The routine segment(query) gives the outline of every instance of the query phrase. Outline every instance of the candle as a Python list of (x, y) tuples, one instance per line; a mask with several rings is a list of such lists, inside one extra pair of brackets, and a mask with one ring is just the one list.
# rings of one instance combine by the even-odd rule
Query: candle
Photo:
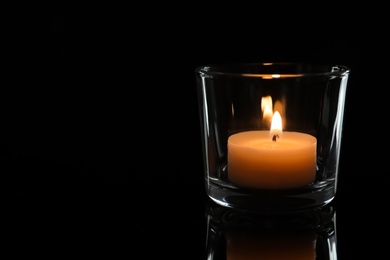
[(270, 131), (260, 130), (247, 131), (234, 134), (228, 138), (228, 177), (231, 182), (238, 186), (250, 188), (273, 189), (289, 189), (301, 187), (309, 184), (314, 181), (316, 172), (316, 138), (308, 134), (295, 132), (282, 131), (280, 113), (276, 112), (273, 117)]

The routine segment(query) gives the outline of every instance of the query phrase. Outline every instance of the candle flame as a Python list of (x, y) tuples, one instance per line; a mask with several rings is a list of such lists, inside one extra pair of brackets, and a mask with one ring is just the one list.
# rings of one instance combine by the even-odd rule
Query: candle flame
[(274, 111), (276, 112), (273, 115), (271, 125), (270, 133), (271, 139), (275, 141), (275, 136), (279, 137), (280, 139), (283, 133), (282, 130), (282, 119), (280, 114), (278, 111)]
[(278, 111), (279, 112), (282, 119), (282, 126), (285, 127), (286, 127), (285, 109), (285, 104), (284, 106), (285, 101), (276, 100), (275, 104), (274, 105), (274, 111)]

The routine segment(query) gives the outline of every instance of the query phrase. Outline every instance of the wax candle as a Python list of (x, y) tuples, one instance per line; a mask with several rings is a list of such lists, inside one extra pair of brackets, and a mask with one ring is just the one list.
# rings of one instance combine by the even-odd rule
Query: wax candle
[(228, 139), (228, 177), (231, 182), (238, 186), (251, 188), (272, 189), (288, 189), (301, 187), (309, 184), (314, 181), (316, 172), (316, 138), (308, 134), (296, 132), (281, 131), (281, 123), (277, 123), (279, 129), (271, 128), (275, 121), (273, 117), (270, 131), (257, 130), (241, 132), (231, 135)]

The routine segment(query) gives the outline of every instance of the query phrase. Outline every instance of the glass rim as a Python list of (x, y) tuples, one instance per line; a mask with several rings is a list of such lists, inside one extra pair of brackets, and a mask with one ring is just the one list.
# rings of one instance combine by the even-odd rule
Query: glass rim
[(324, 76), (335, 76), (340, 77), (347, 76), (351, 70), (348, 66), (336, 64), (329, 65), (329, 64), (306, 63), (298, 62), (234, 62), (232, 63), (215, 63), (196, 67), (195, 72), (205, 77), (220, 76), (252, 77), (267, 79), (288, 78), (313, 77)]

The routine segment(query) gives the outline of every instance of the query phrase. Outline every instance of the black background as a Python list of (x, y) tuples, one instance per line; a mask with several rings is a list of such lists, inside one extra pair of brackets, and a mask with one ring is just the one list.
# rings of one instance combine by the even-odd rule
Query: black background
[(226, 5), (214, 7), (204, 3), (173, 4), (165, 3), (134, 5), (44, 6), (25, 7), (14, 17), (10, 52), (12, 59), (5, 72), (10, 79), (3, 83), (2, 108), (2, 129), (0, 152), (4, 177), (11, 177), (9, 184), (14, 216), (11, 224), (15, 237), (12, 241), (20, 253), (29, 252), (34, 255), (71, 253), (76, 247), (89, 254), (106, 250), (123, 252), (127, 256), (140, 254), (164, 256), (175, 259), (204, 259), (205, 231), (204, 209), (206, 200), (203, 183), (200, 133), (194, 70), (198, 66), (213, 63), (240, 61), (270, 62), (279, 61), (310, 62), (345, 65), (351, 68), (345, 111), (337, 207), (338, 221), (338, 250), (340, 259), (353, 259), (365, 252), (378, 257), (387, 252), (386, 243), (389, 170), (386, 163), (388, 152), (386, 79), (388, 47), (386, 37), (385, 17), (380, 6), (371, 7), (354, 5), (305, 3), (290, 5)]

